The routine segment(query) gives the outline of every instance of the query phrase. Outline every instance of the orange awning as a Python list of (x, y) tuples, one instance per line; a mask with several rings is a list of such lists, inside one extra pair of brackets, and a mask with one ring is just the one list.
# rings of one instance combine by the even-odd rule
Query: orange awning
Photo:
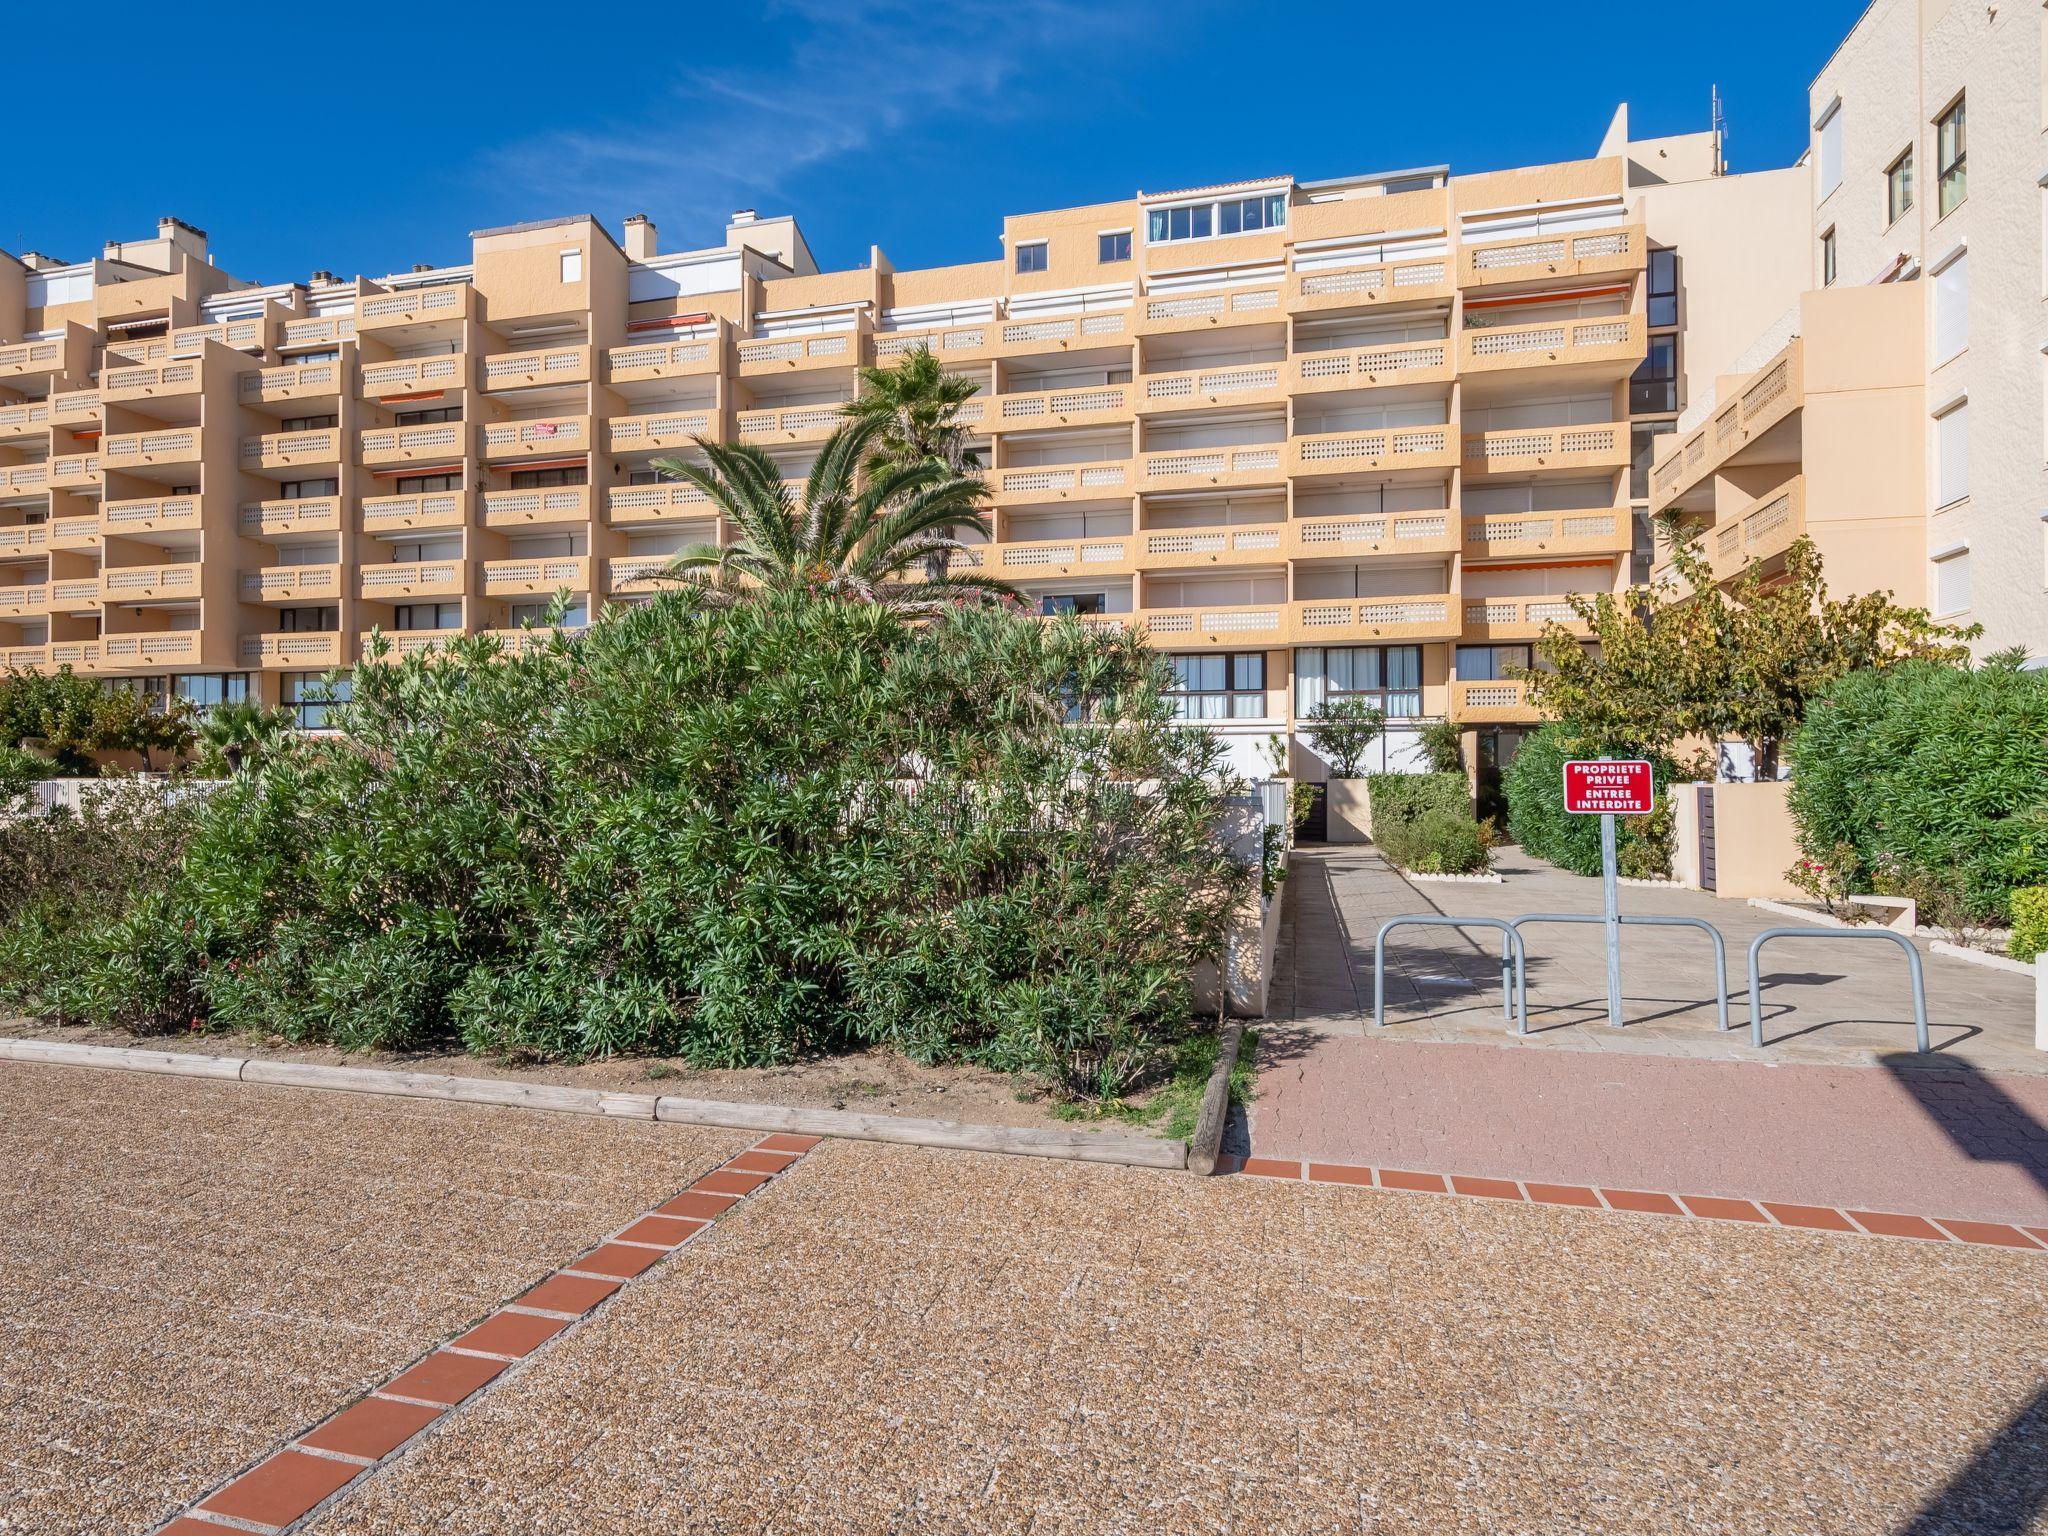
[(707, 323), (712, 318), (707, 312), (694, 314), (629, 321), (627, 328), (628, 332), (640, 332), (667, 329), (675, 329)]
[(516, 472), (585, 466), (585, 459), (580, 456), (567, 458), (522, 461), (512, 464), (497, 466), (509, 472)]
[(460, 475), (464, 467), (459, 463), (437, 466), (404, 466), (372, 470), (373, 478), (406, 478), (453, 474)]

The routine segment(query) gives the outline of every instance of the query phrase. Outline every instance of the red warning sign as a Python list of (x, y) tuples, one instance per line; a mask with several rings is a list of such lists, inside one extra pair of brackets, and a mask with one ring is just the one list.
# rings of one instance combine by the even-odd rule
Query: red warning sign
[(1636, 815), (1650, 814), (1655, 810), (1652, 765), (1644, 760), (1572, 760), (1563, 765), (1565, 808), (1568, 813)]

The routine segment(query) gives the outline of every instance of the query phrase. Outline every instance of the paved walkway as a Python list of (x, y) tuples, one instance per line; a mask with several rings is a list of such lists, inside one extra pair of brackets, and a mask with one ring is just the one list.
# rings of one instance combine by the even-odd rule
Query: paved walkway
[[(1597, 911), (1599, 884), (1510, 855), (1504, 885), (1410, 885), (1368, 849), (1301, 850), (1288, 884), (1271, 1023), (1262, 1036), (1260, 1093), (1252, 1113), (1252, 1152), (1261, 1156), (1865, 1208), (2048, 1224), (2048, 1066), (2031, 1048), (2031, 992), (2025, 979), (1932, 956), (1926, 970), (1938, 1052), (1923, 1058), (1911, 1052), (1910, 1013), (1900, 1014), (1897, 957), (1842, 946), (1785, 952), (1794, 963), (1827, 966), (1771, 987), (1766, 1049), (1715, 1029), (1708, 942), (1692, 932), (1635, 931), (1625, 935), (1626, 1029), (1607, 1027), (1599, 930), (1572, 926), (1534, 930), (1530, 982), (1533, 1035), (1516, 1039), (1500, 1016), (1497, 949), (1436, 929), (1390, 945), (1389, 1028), (1372, 1027), (1372, 936), (1385, 916), (1433, 909), (1502, 917), (1533, 910)], [(1733, 959), (1771, 915), (1693, 893), (1626, 887), (1624, 909), (1704, 915), (1722, 926)]]

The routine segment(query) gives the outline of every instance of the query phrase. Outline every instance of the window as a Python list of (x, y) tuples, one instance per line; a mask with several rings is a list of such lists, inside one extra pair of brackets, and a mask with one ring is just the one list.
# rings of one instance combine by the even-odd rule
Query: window
[(1933, 363), (1937, 366), (1953, 358), (1967, 347), (1969, 338), (1968, 315), (1968, 260), (1966, 251), (1958, 251), (1933, 268)]
[(399, 411), (394, 413), (394, 424), (402, 426), (462, 421), (462, 412), (459, 406)]
[(1638, 422), (1631, 425), (1631, 439), (1630, 498), (1639, 500), (1649, 496), (1649, 479), (1657, 451), (1657, 439), (1676, 430), (1676, 422), (1671, 420), (1650, 422)]
[(1970, 571), (1968, 550), (1964, 549), (1936, 558), (1934, 562), (1933, 610), (1936, 615), (1953, 615), (1968, 611), (1971, 606)]
[(327, 729), (332, 706), (347, 701), (351, 696), (352, 680), (346, 675), (329, 679), (318, 673), (285, 673), (282, 679), (280, 704), (292, 711), (301, 730)]
[[(517, 628), (529, 623), (538, 625), (545, 624), (552, 607), (550, 602), (514, 603), (509, 606), (510, 626)], [(564, 609), (559, 620), (559, 627), (567, 629), (582, 628), (589, 624), (587, 602), (579, 600), (570, 602)]]
[(1657, 249), (1648, 252), (1648, 305), (1647, 324), (1652, 328), (1670, 327), (1678, 325), (1678, 260), (1676, 250)]
[(1895, 224), (1912, 208), (1914, 199), (1914, 174), (1913, 151), (1909, 146), (1887, 170), (1887, 224)]
[(461, 475), (452, 473), (397, 477), (393, 483), (397, 494), (415, 494), (457, 490), (461, 488)]
[(1531, 647), (1526, 645), (1475, 646), (1461, 645), (1456, 650), (1456, 676), (1459, 681), (1486, 681), (1507, 680), (1531, 668)]
[(1267, 716), (1265, 654), (1250, 653), (1175, 655), (1169, 659), (1177, 682), (1172, 694), (1177, 718), (1198, 720), (1257, 719)]
[(338, 495), (338, 480), (332, 478), (281, 482), (281, 499), (291, 500), (320, 498)]
[(1157, 243), (1253, 232), (1263, 229), (1284, 227), (1286, 220), (1286, 194), (1278, 193), (1259, 196), (1149, 210), (1147, 218), (1148, 242)]
[(628, 472), (627, 484), (631, 486), (644, 486), (662, 484), (665, 478), (658, 472), (651, 469), (635, 469)]
[(222, 675), (178, 674), (171, 677), (170, 690), (175, 697), (188, 701), (203, 710), (222, 704), (241, 701), (247, 697), (248, 677), (246, 672)]
[(510, 475), (510, 488), (515, 489), (539, 489), (574, 486), (582, 486), (588, 483), (587, 468), (581, 465), (535, 470), (513, 470)]
[(461, 627), (461, 604), (457, 602), (404, 604), (395, 606), (392, 628), (397, 631), (434, 630), (455, 630)]
[(310, 607), (291, 607), (278, 610), (278, 627), (281, 632), (292, 633), (335, 631), (339, 629), (338, 608), (331, 606), (314, 606)]
[(1305, 647), (1297, 651), (1297, 716), (1305, 716), (1324, 698), (1363, 697), (1391, 719), (1418, 716), (1421, 712), (1421, 646), (1332, 647), (1325, 651)]
[(1936, 120), (1937, 172), (1937, 217), (1944, 217), (1964, 201), (1967, 195), (1966, 164), (1966, 122), (1965, 101), (1959, 97), (1953, 105)]
[(1048, 269), (1048, 243), (1043, 240), (1021, 244), (1016, 249), (1015, 270), (1019, 273), (1042, 273)]
[(1107, 612), (1107, 595), (1099, 593), (1090, 593), (1047, 595), (1040, 599), (1040, 611), (1042, 615), (1099, 615)]
[(1822, 286), (1831, 286), (1836, 280), (1838, 265), (1837, 243), (1835, 230), (1831, 227), (1821, 236), (1821, 252)]
[(1943, 507), (1961, 501), (1969, 495), (1969, 464), (1968, 405), (1966, 399), (1936, 417), (1936, 506)]
[(338, 426), (338, 415), (328, 414), (284, 418), (279, 429), (283, 432), (299, 432), (329, 429)]
[(573, 284), (582, 282), (583, 270), (583, 257), (580, 248), (560, 251), (560, 279), (563, 284)]
[(1132, 254), (1131, 231), (1126, 230), (1098, 234), (1098, 260), (1102, 265), (1130, 260)]
[(1678, 338), (1674, 333), (1649, 336), (1647, 356), (1631, 378), (1629, 411), (1633, 413), (1674, 411), (1678, 408), (1677, 353)]
[(1840, 100), (1836, 100), (1825, 111), (1815, 126), (1818, 138), (1816, 203), (1822, 202), (1838, 188), (1842, 180), (1842, 113)]

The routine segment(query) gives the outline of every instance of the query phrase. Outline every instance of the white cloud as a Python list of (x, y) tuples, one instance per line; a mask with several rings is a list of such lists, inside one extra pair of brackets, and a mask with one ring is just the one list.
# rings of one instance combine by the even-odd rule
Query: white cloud
[(488, 151), (485, 174), (515, 183), (525, 206), (594, 213), (608, 221), (637, 210), (677, 224), (682, 242), (704, 239), (741, 205), (778, 213), (797, 177), (855, 155), (882, 152), (892, 137), (909, 131), (944, 139), (949, 119), (1027, 121), (1035, 110), (1059, 110), (1059, 102), (1033, 80), (1047, 79), (1064, 94), (1084, 69), (1118, 70), (1127, 63), (1118, 46), (1149, 22), (1139, 12), (1058, 0), (952, 0), (942, 5), (894, 0), (780, 0), (768, 13), (770, 27), (789, 36), (788, 53), (774, 64), (697, 69), (633, 106), (623, 117), (588, 129), (547, 132)]

